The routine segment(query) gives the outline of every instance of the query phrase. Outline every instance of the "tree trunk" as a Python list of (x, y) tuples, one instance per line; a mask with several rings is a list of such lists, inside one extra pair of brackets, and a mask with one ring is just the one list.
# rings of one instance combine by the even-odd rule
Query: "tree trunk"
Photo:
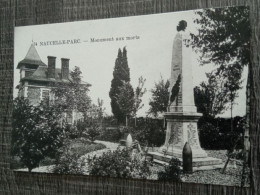
[(251, 53), (250, 51), (251, 63), (249, 64), (250, 88), (250, 129), (249, 133), (250, 145), (250, 160), (251, 180), (251, 184), (252, 194), (256, 195), (260, 195), (260, 168), (259, 164), (260, 154), (260, 127), (259, 123), (260, 119), (260, 78), (259, 74), (260, 70), (260, 60), (259, 56), (260, 50), (260, 46), (259, 42), (260, 42), (259, 36), (260, 32), (259, 24), (260, 20), (259, 9), (260, 9), (259, 4), (259, 0), (257, 1), (252, 1), (251, 3), (250, 10), (249, 15), (250, 13), (250, 20), (252, 32), (250, 43)]
[(231, 99), (231, 134), (233, 134), (233, 102)]
[(126, 121), (126, 125), (124, 126), (128, 127), (128, 119), (127, 114), (125, 119)]
[(228, 158), (222, 170), (222, 173), (225, 173), (225, 171), (230, 160), (230, 155), (234, 150), (235, 149), (240, 138), (239, 136), (235, 142), (234, 141), (233, 149), (232, 147), (228, 153)]
[(244, 159), (245, 163), (248, 164), (249, 156), (250, 147), (249, 134), (249, 124), (250, 120), (249, 122), (250, 112), (250, 81), (251, 83), (249, 73), (248, 76), (246, 92), (246, 120), (245, 124), (244, 139), (244, 147), (243, 151)]

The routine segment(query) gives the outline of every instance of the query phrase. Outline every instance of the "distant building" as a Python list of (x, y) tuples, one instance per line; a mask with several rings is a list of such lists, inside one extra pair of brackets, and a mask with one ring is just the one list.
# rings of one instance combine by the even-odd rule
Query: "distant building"
[[(69, 59), (65, 58), (61, 58), (61, 69), (56, 67), (56, 57), (48, 56), (48, 65), (45, 64), (41, 59), (33, 43), (29, 49), (24, 59), (17, 64), (17, 69), (20, 69), (20, 83), (16, 87), (18, 90), (18, 96), (28, 98), (30, 103), (35, 106), (39, 104), (43, 100), (46, 98), (52, 100), (54, 95), (51, 92), (51, 87), (54, 82), (64, 82), (69, 81), (70, 76), (69, 63)], [(75, 121), (79, 120), (83, 117), (81, 113), (73, 112), (66, 113), (66, 119), (68, 123), (72, 123)], [(82, 82), (84, 84), (88, 83)]]

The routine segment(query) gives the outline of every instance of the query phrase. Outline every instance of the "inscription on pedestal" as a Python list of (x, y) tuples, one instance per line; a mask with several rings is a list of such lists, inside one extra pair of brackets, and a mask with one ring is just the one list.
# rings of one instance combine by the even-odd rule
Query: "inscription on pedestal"
[(172, 144), (176, 146), (177, 147), (181, 147), (182, 137), (181, 138), (182, 134), (182, 127), (181, 129), (182, 125), (180, 123), (176, 122), (172, 122), (171, 127), (171, 134), (168, 144), (170, 145)]
[(199, 145), (199, 141), (197, 135), (197, 130), (194, 124), (190, 123), (187, 127), (188, 127), (188, 137), (189, 145), (190, 143), (191, 147), (196, 148), (200, 148)]

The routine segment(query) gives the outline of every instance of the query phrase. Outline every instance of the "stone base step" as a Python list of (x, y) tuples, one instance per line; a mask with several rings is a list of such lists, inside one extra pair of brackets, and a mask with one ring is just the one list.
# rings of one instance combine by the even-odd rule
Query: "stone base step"
[[(221, 159), (214, 158), (210, 157), (206, 157), (204, 158), (193, 158), (193, 167), (211, 166), (214, 166), (223, 164)], [(156, 159), (159, 163), (160, 161), (168, 163), (171, 159), (173, 157), (169, 155), (165, 155), (161, 153), (157, 152), (149, 152), (148, 154), (153, 156), (153, 160), (155, 161)], [(178, 159), (182, 162), (182, 158), (176, 158)]]
[[(193, 172), (198, 171), (213, 170), (218, 169), (222, 169), (224, 166), (224, 164), (221, 164), (217, 165), (213, 165), (203, 166), (197, 167), (193, 167)], [(160, 165), (168, 165), (169, 163), (155, 159), (154, 158), (153, 162)], [(182, 166), (180, 166), (181, 171), (182, 170)]]

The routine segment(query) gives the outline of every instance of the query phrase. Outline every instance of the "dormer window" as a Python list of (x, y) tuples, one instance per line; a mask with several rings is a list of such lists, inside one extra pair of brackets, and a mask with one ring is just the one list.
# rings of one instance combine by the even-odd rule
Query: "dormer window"
[(26, 70), (25, 73), (25, 77), (28, 77), (32, 75), (34, 71)]

